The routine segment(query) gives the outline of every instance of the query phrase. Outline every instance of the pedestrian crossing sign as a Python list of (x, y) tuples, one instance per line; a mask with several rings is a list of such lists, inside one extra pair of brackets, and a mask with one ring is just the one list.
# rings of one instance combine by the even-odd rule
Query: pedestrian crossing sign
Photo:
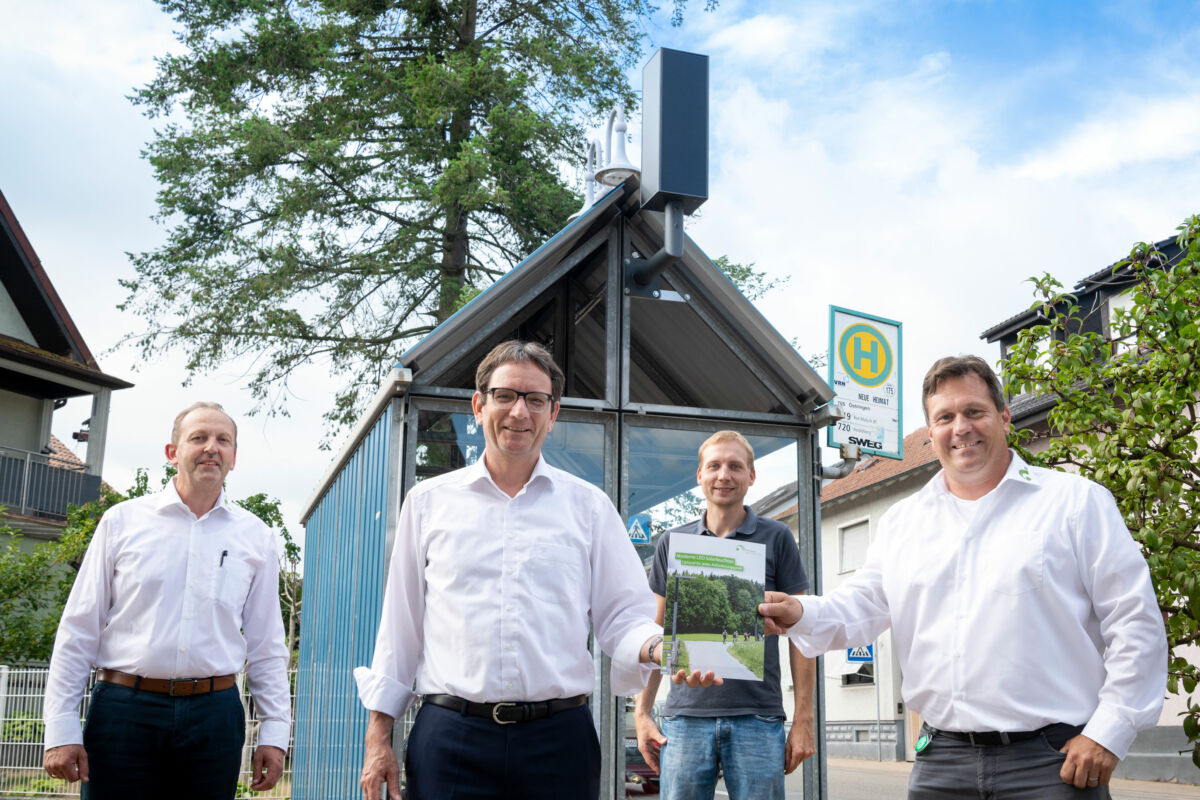
[(635, 544), (650, 544), (649, 516), (644, 514), (636, 514), (629, 519), (628, 534), (631, 542)]
[(847, 661), (855, 663), (869, 663), (873, 662), (873, 645), (866, 645), (847, 649)]

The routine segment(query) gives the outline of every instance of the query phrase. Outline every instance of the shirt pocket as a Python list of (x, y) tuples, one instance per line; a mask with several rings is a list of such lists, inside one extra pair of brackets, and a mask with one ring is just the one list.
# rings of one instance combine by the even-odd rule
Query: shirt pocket
[(580, 561), (582, 557), (575, 548), (565, 545), (537, 541), (533, 546), (523, 568), (523, 587), (530, 596), (544, 601), (574, 605), (575, 599), (581, 596), (580, 584), (582, 573)]
[(240, 612), (245, 604), (253, 577), (253, 568), (244, 562), (226, 557), (223, 562), (214, 572), (214, 577), (212, 587), (212, 599), (219, 604), (226, 607)]
[(1044, 578), (1044, 555), (1046, 532), (1043, 528), (994, 530), (981, 539), (979, 555), (980, 573), (984, 586), (999, 594), (1013, 596), (1041, 590)]

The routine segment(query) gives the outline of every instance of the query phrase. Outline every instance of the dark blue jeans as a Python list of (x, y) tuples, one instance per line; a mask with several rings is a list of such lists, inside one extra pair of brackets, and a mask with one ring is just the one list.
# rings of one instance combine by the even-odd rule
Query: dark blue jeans
[(599, 794), (600, 748), (589, 708), (585, 705), (529, 722), (502, 725), (485, 718), (464, 715), (444, 707), (422, 705), (408, 739), (405, 759), (408, 800), (501, 800), (534, 797), (562, 800), (596, 800)]
[[(1079, 789), (1063, 782), (1058, 774), (1066, 758), (1043, 736), (1003, 746), (977, 746), (934, 733), (929, 745), (917, 754), (910, 777), (908, 800), (1101, 800), (1111, 798), (1107, 786)], [(928, 736), (930, 729), (923, 725), (921, 733)]]
[(245, 734), (245, 713), (236, 687), (213, 693), (177, 698), (98, 681), (93, 689), (84, 734), (84, 746), (88, 757), (90, 780), (82, 785), (81, 800), (159, 800), (167, 796), (175, 800), (228, 800), (235, 795)]

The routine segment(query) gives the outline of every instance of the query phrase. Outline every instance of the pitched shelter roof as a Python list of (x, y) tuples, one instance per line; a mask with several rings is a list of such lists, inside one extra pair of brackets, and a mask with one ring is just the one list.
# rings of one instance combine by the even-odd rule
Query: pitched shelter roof
[[(669, 396), (671, 385), (686, 386), (697, 408), (739, 408), (730, 398), (760, 391), (762, 406), (785, 414), (808, 413), (832, 400), (834, 392), (690, 238), (686, 237), (681, 263), (667, 272), (676, 276), (676, 290), (720, 310), (722, 324), (730, 327), (731, 338), (725, 339), (684, 303), (660, 303), (655, 314), (644, 317), (641, 344), (663, 390)], [(593, 250), (586, 244), (601, 237), (607, 240), (609, 225), (618, 214), (627, 218), (634, 235), (633, 248), (648, 257), (663, 241), (661, 215), (640, 211), (637, 180), (631, 179), (609, 191), (577, 219), (569, 223), (551, 239), (401, 356), (399, 366), (412, 372), (414, 384), (426, 383), (430, 371), (437, 373), (476, 348), (487, 337), (490, 322), (500, 317), (514, 316), (528, 308), (550, 280), (569, 271)], [(781, 408), (764, 388), (727, 380), (735, 369), (745, 369), (746, 358), (737, 354), (748, 351), (770, 374), (770, 378), (789, 395)], [(678, 400), (662, 399), (667, 404), (688, 405)], [(731, 359), (727, 370), (721, 359)]]
[(6, 387), (31, 396), (46, 398), (70, 397), (91, 393), (84, 385), (114, 389), (129, 388), (133, 384), (102, 372), (54, 287), (4, 195), (0, 191), (0, 282), (13, 301), (35, 341), (31, 343), (0, 334), (0, 380)]

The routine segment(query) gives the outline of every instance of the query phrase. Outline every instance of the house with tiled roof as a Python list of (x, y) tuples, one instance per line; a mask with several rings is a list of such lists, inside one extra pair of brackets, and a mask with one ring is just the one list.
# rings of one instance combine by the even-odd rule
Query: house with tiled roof
[[(4, 195), (0, 192), (0, 500), (5, 522), (32, 540), (57, 537), (70, 506), (98, 498), (111, 393), (133, 385), (102, 371), (68, 312)], [(76, 436), (87, 445), (82, 459), (51, 434), (53, 415), (69, 398), (91, 396), (92, 412), (85, 429)]]

